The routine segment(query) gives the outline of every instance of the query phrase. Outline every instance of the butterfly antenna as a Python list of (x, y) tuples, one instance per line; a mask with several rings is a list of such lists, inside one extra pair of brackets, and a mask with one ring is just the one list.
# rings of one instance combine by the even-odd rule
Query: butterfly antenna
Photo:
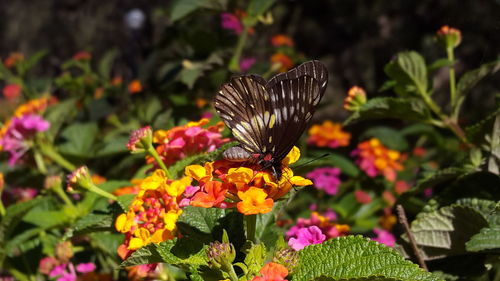
[(326, 153), (320, 156), (310, 160), (297, 166), (295, 166), (292, 168), (296, 169), (304, 166), (320, 159), (327, 157), (331, 155), (330, 153)]

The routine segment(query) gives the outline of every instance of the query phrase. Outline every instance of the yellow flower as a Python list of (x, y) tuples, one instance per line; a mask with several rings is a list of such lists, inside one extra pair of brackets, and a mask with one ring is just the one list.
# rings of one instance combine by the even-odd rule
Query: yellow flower
[(249, 215), (261, 213), (267, 213), (271, 211), (273, 207), (273, 200), (270, 198), (266, 199), (268, 195), (260, 188), (254, 187), (250, 187), (247, 191), (243, 192), (239, 191), (238, 196), (242, 201), (237, 204), (238, 211), (245, 215)]

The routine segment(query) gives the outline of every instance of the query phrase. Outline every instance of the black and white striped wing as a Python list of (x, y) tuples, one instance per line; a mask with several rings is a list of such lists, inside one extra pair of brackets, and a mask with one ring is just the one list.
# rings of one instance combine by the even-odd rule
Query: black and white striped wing
[(298, 140), (308, 125), (315, 111), (315, 108), (320, 101), (325, 91), (328, 80), (328, 73), (326, 68), (320, 61), (309, 61), (285, 73), (279, 74), (270, 79), (266, 86), (271, 101), (272, 113), (276, 118), (274, 127), (268, 131), (266, 150), (270, 150), (275, 158), (279, 161), (285, 157)]
[(265, 144), (268, 142), (269, 134), (268, 129), (274, 125), (275, 119), (273, 115), (273, 110), (269, 95), (266, 89), (266, 81), (261, 77), (254, 75), (235, 77), (231, 78), (230, 82), (223, 85), (215, 98), (214, 106), (219, 115), (224, 122), (231, 130), (235, 138), (239, 141), (243, 148), (251, 154), (262, 154), (267, 153)]

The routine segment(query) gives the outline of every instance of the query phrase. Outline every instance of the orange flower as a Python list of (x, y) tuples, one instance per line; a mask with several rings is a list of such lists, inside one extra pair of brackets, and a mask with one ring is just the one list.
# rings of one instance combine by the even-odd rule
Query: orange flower
[(196, 103), (196, 107), (201, 109), (201, 108), (205, 107), (206, 104), (207, 106), (207, 100), (203, 98), (197, 98), (195, 102)]
[(238, 196), (242, 201), (236, 204), (239, 212), (245, 215), (250, 215), (262, 213), (267, 213), (272, 210), (274, 201), (270, 198), (267, 198), (268, 194), (261, 189), (256, 187), (250, 187), (247, 191), (243, 192), (239, 191)]
[[(262, 213), (272, 210), (273, 202), (278, 199), (287, 194), (293, 186), (304, 186), (313, 184), (310, 180), (298, 176), (294, 176), (292, 170), (288, 168), (288, 165), (294, 163), (299, 158), (300, 152), (295, 146), (282, 162), (282, 175), (278, 182), (269, 171), (263, 171), (259, 165), (255, 164), (249, 164), (243, 165), (240, 163), (223, 160), (205, 163), (205, 166), (197, 165), (191, 165), (185, 168), (185, 174), (197, 180), (201, 188), (192, 198), (191, 205), (224, 208), (232, 207), (236, 205), (239, 211), (245, 214), (249, 214), (257, 212)], [(217, 196), (209, 196), (206, 185), (214, 181), (215, 179), (220, 180), (225, 191), (225, 200), (220, 199), (216, 200)], [(214, 203), (204, 202), (207, 200), (215, 200)]]
[(18, 52), (13, 52), (15, 53), (11, 53), (4, 61), (4, 65), (8, 68), (12, 68), (13, 67), (19, 62), (24, 60), (24, 56), (23, 54)]
[(384, 215), (380, 218), (379, 222), (382, 228), (386, 230), (391, 231), (394, 225), (396, 224), (397, 220), (396, 216), (391, 212), (391, 208), (388, 208), (384, 209)]
[(101, 99), (103, 97), (104, 93), (104, 88), (100, 87), (99, 87), (95, 89), (94, 94), (94, 99)]
[(278, 35), (274, 35), (271, 39), (271, 44), (276, 47), (281, 46), (293, 46), (294, 44), (293, 40), (288, 36), (283, 34), (276, 34)]
[(388, 180), (392, 182), (396, 180), (397, 172), (403, 169), (401, 162), (401, 155), (398, 151), (387, 149), (376, 137), (369, 140), (358, 144), (357, 149), (352, 152), (352, 155), (358, 157), (356, 162), (361, 169), (370, 177), (374, 177), (378, 175), (383, 175)]
[(351, 134), (342, 130), (342, 125), (339, 123), (334, 123), (329, 120), (325, 120), (322, 125), (314, 125), (309, 129), (308, 134), (309, 134), (308, 143), (314, 145), (321, 147), (327, 147), (334, 148), (344, 146), (348, 146), (350, 140)]
[(291, 58), (284, 54), (280, 53), (276, 53), (272, 55), (270, 60), (272, 65), (273, 65), (273, 69), (279, 69), (280, 72), (284, 72), (290, 69), (294, 66), (294, 64)]
[(223, 203), (225, 199), (225, 195), (228, 190), (226, 185), (221, 182), (217, 181), (208, 181), (204, 186), (204, 191), (198, 192), (195, 194), (191, 200), (191, 205), (199, 207), (208, 208), (215, 206), (219, 206)]
[(97, 174), (93, 174), (91, 177), (92, 180), (94, 184), (99, 185), (107, 181), (108, 180), (104, 177)]
[(33, 114), (39, 114), (43, 112), (47, 107), (49, 105), (53, 104), (57, 102), (57, 99), (54, 97), (41, 97), (41, 98), (29, 100), (29, 101), (17, 107), (13, 115), (15, 117), (20, 117), (24, 115)]
[(288, 274), (288, 269), (284, 266), (280, 264), (272, 262), (270, 262), (265, 265), (264, 265), (260, 271), (261, 276), (257, 276), (252, 279), (252, 281), (286, 281), (286, 279), (284, 279)]
[(141, 82), (137, 79), (131, 81), (128, 86), (128, 90), (130, 94), (136, 94), (142, 91), (142, 86)]

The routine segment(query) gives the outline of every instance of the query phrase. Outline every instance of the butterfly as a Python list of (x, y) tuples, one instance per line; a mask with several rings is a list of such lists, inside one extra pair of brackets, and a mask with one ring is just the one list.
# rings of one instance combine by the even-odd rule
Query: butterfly
[(215, 97), (214, 106), (222, 120), (230, 129), (234, 137), (239, 141), (240, 145), (228, 149), (223, 152), (223, 158), (232, 161), (246, 161), (259, 164), (264, 169), (270, 169), (278, 180), (282, 177), (282, 166), (281, 162), (293, 147), (307, 127), (325, 91), (328, 80), (328, 73), (326, 67), (320, 62), (315, 60), (306, 62), (284, 73), (278, 74), (267, 81), (258, 75), (245, 75), (232, 77), (229, 83), (223, 84)]

